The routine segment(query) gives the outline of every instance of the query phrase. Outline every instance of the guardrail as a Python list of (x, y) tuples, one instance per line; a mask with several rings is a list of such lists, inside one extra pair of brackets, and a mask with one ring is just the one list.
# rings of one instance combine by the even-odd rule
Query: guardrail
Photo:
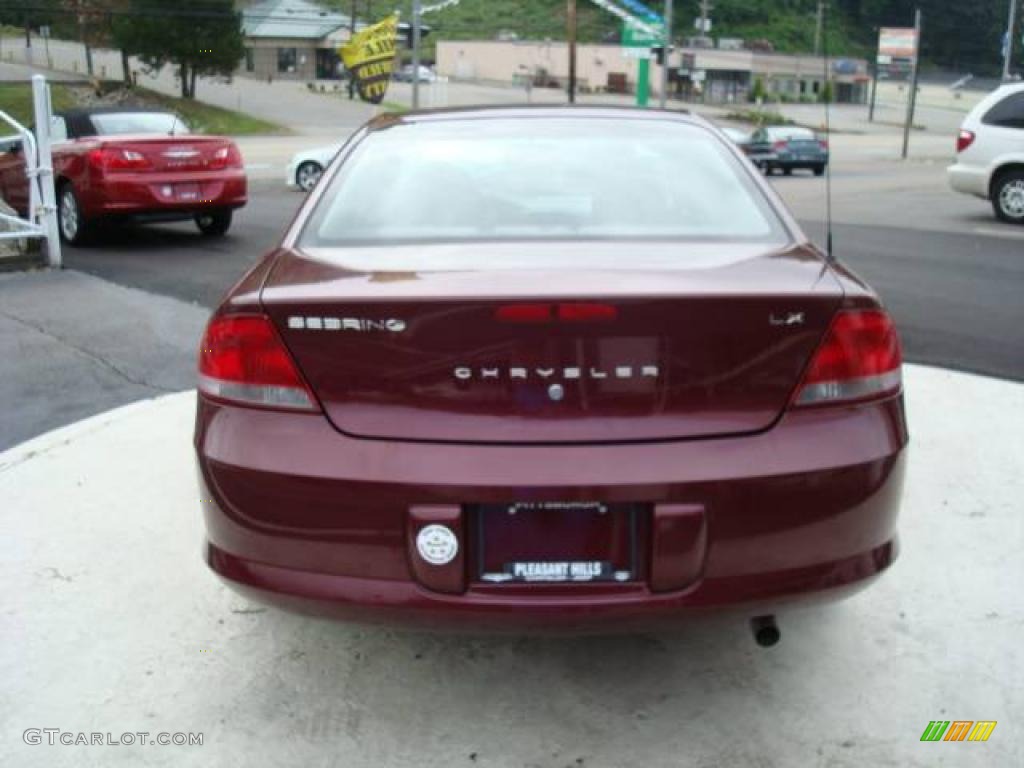
[(28, 185), (28, 204), (27, 219), (0, 212), (0, 220), (9, 226), (9, 230), (0, 232), (0, 240), (11, 240), (39, 238), (45, 241), (48, 265), (55, 268), (61, 266), (61, 257), (50, 135), (52, 112), (50, 90), (43, 75), (35, 75), (32, 79), (32, 88), (35, 125), (35, 132), (28, 130), (10, 115), (0, 110), (0, 119), (15, 132), (0, 138), (0, 145), (10, 147), (19, 146)]

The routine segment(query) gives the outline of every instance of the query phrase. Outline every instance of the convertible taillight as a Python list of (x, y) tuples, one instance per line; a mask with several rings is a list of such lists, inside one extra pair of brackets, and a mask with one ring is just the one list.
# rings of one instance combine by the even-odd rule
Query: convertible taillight
[(212, 318), (206, 330), (199, 355), (199, 391), (211, 398), (249, 406), (308, 411), (318, 411), (318, 406), (287, 349), (269, 319), (263, 315), (237, 315)]
[(808, 367), (794, 399), (795, 406), (808, 406), (847, 403), (882, 398), (899, 392), (902, 385), (901, 367), (902, 359), (900, 343), (894, 327), (888, 315), (880, 310), (858, 310), (838, 312)]
[(208, 165), (211, 170), (222, 170), (226, 168), (243, 168), (243, 161), (241, 155), (238, 149), (234, 144), (230, 144), (219, 149), (214, 153)]
[(94, 168), (102, 172), (119, 171), (131, 171), (146, 170), (151, 168), (151, 164), (145, 156), (137, 151), (110, 147), (92, 149), (87, 156), (89, 164)]

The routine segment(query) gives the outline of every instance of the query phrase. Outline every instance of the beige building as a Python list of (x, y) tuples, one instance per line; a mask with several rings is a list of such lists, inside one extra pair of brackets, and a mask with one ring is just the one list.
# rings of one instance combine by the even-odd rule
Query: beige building
[[(817, 98), (825, 81), (825, 60), (814, 56), (771, 54), (742, 50), (684, 49), (673, 53), (669, 63), (670, 92), (680, 97), (719, 103), (747, 101), (757, 80), (761, 80), (767, 92), (782, 95), (793, 100)], [(438, 74), (457, 80), (472, 80), (508, 83), (565, 84), (568, 76), (567, 44), (560, 41), (439, 41), (437, 45), (436, 63)], [(630, 49), (610, 44), (583, 44), (577, 46), (577, 77), (580, 90), (634, 92), (637, 80), (638, 59), (630, 56)], [(867, 100), (869, 79), (866, 60), (837, 59), (829, 62), (837, 101), (862, 104)], [(652, 59), (650, 65), (651, 94), (656, 95), (661, 76), (660, 66)]]
[(242, 9), (245, 56), (239, 74), (262, 79), (284, 79), (305, 80), (338, 78), (342, 71), (337, 48), (350, 38), (350, 17), (305, 0), (263, 0)]

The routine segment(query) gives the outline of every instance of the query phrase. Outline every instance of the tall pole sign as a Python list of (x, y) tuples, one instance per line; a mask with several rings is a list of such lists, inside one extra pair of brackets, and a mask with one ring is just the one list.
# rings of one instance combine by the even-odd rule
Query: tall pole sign
[(664, 43), (666, 35), (663, 24), (656, 25), (645, 22), (640, 26), (627, 18), (623, 25), (622, 43), (625, 55), (629, 57), (638, 59), (636, 93), (636, 106), (647, 106), (649, 100), (650, 86), (650, 67), (651, 49)]

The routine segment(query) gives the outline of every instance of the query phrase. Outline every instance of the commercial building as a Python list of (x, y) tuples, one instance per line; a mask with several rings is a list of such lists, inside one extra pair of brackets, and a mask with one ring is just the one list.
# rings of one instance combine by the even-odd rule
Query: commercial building
[[(714, 103), (744, 102), (748, 100), (759, 79), (767, 93), (792, 101), (817, 99), (826, 81), (826, 62), (821, 56), (791, 55), (711, 48), (684, 48), (673, 53), (669, 61), (669, 93), (683, 98)], [(564, 84), (568, 76), (567, 43), (559, 41), (449, 41), (438, 40), (436, 62), (438, 74), (454, 79), (512, 83), (529, 81), (538, 85)], [(581, 90), (632, 92), (636, 86), (639, 60), (633, 56), (635, 50), (612, 44), (582, 44), (577, 46), (577, 81)], [(867, 62), (861, 59), (835, 59), (828, 62), (828, 70), (833, 83), (835, 100), (844, 103), (866, 103), (870, 80)], [(660, 66), (652, 60), (650, 66), (650, 83), (654, 95), (661, 81)]]
[(305, 80), (338, 78), (342, 71), (337, 48), (349, 39), (351, 23), (350, 17), (305, 0), (264, 0), (246, 7), (242, 11), (245, 58), (239, 71), (239, 75), (265, 79), (282, 79)]

